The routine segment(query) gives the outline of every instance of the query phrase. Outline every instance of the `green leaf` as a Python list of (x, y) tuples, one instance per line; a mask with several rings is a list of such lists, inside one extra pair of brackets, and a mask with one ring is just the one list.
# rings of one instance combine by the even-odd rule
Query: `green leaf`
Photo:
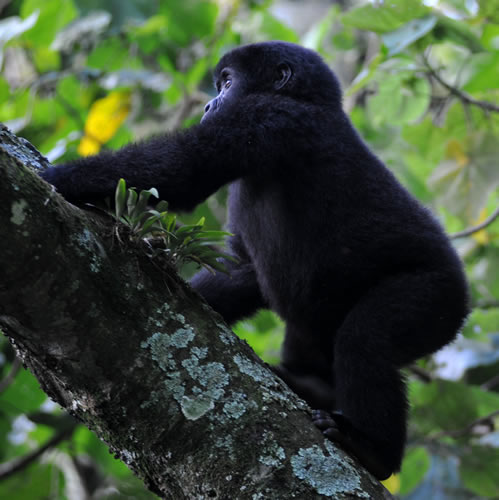
[[(0, 483), (0, 497), (11, 500), (22, 500), (40, 498), (64, 498), (63, 486), (65, 481), (61, 481), (60, 471), (53, 465), (34, 463), (10, 477), (7, 478)], [(55, 483), (54, 478), (59, 478)]]
[(202, 232), (198, 233), (198, 238), (206, 238), (221, 239), (224, 237), (229, 236), (233, 236), (233, 234), (225, 231), (211, 230), (200, 231)]
[(459, 382), (437, 380), (428, 384), (413, 381), (410, 385), (411, 401), (413, 405), (412, 412), (412, 421), (415, 427), (423, 434), (441, 431), (452, 431), (465, 428), (476, 419), (490, 414), (499, 408), (499, 394), (488, 392), (479, 388)]
[(118, 183), (116, 188), (115, 195), (115, 214), (117, 219), (120, 219), (124, 212), (125, 208), (127, 195), (126, 188), (126, 182), (122, 177)]
[(4, 103), (6, 101), (10, 94), (10, 90), (9, 86), (7, 82), (4, 78), (0, 76), (0, 103)]
[[(499, 155), (499, 144), (495, 135), (479, 128), (476, 132), (470, 132), (464, 144), (458, 143), (462, 145), (463, 152), (459, 154), (448, 147), (448, 159), (442, 162), (434, 171), (429, 180), (429, 185), (438, 195), (438, 201), (444, 205), (450, 212), (461, 217), (470, 223), (478, 218), (481, 210), (485, 207), (488, 197), (499, 185), (499, 170), (497, 166), (497, 159)], [(457, 141), (448, 141), (448, 145)]]
[(143, 223), (141, 228), (138, 234), (138, 237), (141, 238), (145, 237), (149, 232), (151, 232), (156, 229), (160, 230), (163, 229), (159, 226), (155, 226), (155, 224), (159, 219), (160, 218), (156, 216), (152, 216), (148, 218)]
[(160, 212), (167, 212), (168, 210), (168, 202), (164, 200), (160, 200), (156, 206), (156, 210), (157, 210)]
[(137, 69), (143, 66), (131, 56), (122, 39), (116, 38), (109, 38), (100, 41), (99, 43), (89, 55), (87, 59), (87, 63), (88, 67), (102, 70), (107, 72), (120, 70), (124, 67)]
[(499, 34), (499, 24), (487, 24), (483, 26), (482, 33), (481, 42), (487, 49), (491, 50), (495, 50), (498, 48)]
[(22, 413), (36, 412), (42, 403), (46, 401), (47, 397), (44, 392), (40, 389), (39, 384), (35, 377), (29, 372), (22, 368), (14, 379), (14, 381), (5, 391), (0, 394), (0, 405), (4, 415), (16, 415)]
[(402, 0), (391, 0), (388, 2), (381, 2), (371, 3), (351, 10), (342, 16), (343, 23), (360, 29), (373, 31), (379, 33), (386, 33), (397, 29), (406, 23), (414, 19), (422, 18), (432, 13), (432, 10), (421, 2)]
[(488, 0), (484, 1), (479, 1), (479, 15), (489, 22), (499, 24), (499, 0)]
[(175, 234), (180, 237), (180, 236), (190, 232), (196, 231), (195, 230), (200, 228), (199, 226), (193, 225), (184, 225), (175, 230)]
[(274, 313), (268, 310), (261, 310), (250, 320), (239, 321), (234, 327), (234, 331), (238, 336), (246, 341), (264, 361), (274, 364), (278, 363), (280, 358), (279, 354), (284, 334), (284, 324), (280, 318)]
[(271, 13), (266, 10), (262, 10), (255, 13), (253, 17), (252, 22), (255, 30), (265, 35), (267, 39), (271, 39), (297, 43), (299, 42), (298, 36), (294, 31), (272, 15)]
[(159, 194), (156, 188), (151, 188), (148, 190), (142, 190), (139, 195), (138, 200), (136, 204), (134, 213), (134, 217), (139, 217), (145, 213), (143, 212), (147, 212), (147, 206), (149, 198), (152, 196), (159, 199)]
[(438, 21), (433, 31), (435, 37), (440, 40), (445, 39), (449, 40), (458, 45), (465, 47), (473, 52), (479, 52), (484, 50), (482, 45), (479, 39), (469, 27), (462, 21), (458, 21), (442, 15), (438, 16)]
[[(490, 91), (497, 92), (497, 69), (499, 66), (499, 52), (494, 52), (492, 53), (485, 53), (475, 54), (471, 59), (470, 69), (471, 75), (469, 79), (462, 89), (466, 92), (473, 93), (479, 92)], [(499, 41), (499, 30), (496, 37)]]
[(423, 18), (414, 19), (397, 29), (383, 34), (382, 39), (385, 45), (388, 49), (388, 55), (391, 56), (398, 53), (433, 29), (437, 22), (437, 17), (433, 15), (430, 15)]
[(405, 455), (402, 465), (402, 468), (400, 474), (401, 485), (399, 495), (406, 495), (412, 491), (423, 479), (430, 466), (430, 457), (424, 447), (415, 447), (408, 450)]
[(176, 215), (172, 214), (167, 214), (166, 216), (162, 217), (162, 222), (168, 232), (172, 232), (175, 230), (176, 226)]
[(464, 448), (464, 452), (460, 458), (460, 476), (465, 486), (474, 493), (482, 497), (495, 499), (499, 498), (499, 453), (497, 448), (482, 446), (474, 446), (470, 448)]
[(133, 213), (135, 209), (138, 197), (137, 193), (136, 192), (133, 188), (129, 188), (128, 190), (127, 203), (127, 215), (131, 218), (133, 217)]
[(398, 73), (388, 74), (379, 82), (377, 94), (368, 100), (368, 111), (372, 121), (376, 125), (383, 123), (394, 125), (398, 124), (403, 125), (417, 120), (425, 113), (429, 105), (431, 93), (430, 86), (426, 79), (418, 79), (414, 78), (412, 73), (404, 71)]
[(159, 14), (164, 15), (168, 24), (168, 36), (169, 40), (177, 43), (181, 46), (187, 46), (192, 39), (201, 40), (212, 35), (216, 27), (216, 21), (218, 13), (218, 5), (214, 2), (200, 0), (194, 2), (190, 1), (176, 2), (160, 2)]
[(377, 74), (376, 71), (379, 65), (383, 60), (383, 54), (378, 54), (371, 60), (368, 67), (363, 69), (354, 79), (351, 84), (349, 88), (346, 90), (345, 95), (348, 96), (353, 94), (359, 90), (363, 88), (371, 81), (372, 81)]
[(21, 14), (24, 19), (39, 10), (39, 16), (36, 25), (32, 28), (24, 33), (23, 39), (30, 41), (37, 47), (50, 45), (59, 29), (60, 29), (77, 17), (78, 13), (72, 0), (44, 0), (41, 2), (38, 0), (24, 0), (21, 9)]
[(323, 41), (330, 31), (336, 19), (339, 16), (340, 8), (336, 5), (329, 9), (328, 13), (317, 23), (311, 28), (301, 40), (301, 45), (302, 45), (313, 50), (319, 51)]

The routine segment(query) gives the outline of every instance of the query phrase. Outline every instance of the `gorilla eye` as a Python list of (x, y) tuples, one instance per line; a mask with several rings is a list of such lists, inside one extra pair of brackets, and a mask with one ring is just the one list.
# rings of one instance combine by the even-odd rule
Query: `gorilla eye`
[(233, 82), (229, 79), (225, 82), (224, 87), (226, 89), (230, 88), (230, 87), (232, 83)]

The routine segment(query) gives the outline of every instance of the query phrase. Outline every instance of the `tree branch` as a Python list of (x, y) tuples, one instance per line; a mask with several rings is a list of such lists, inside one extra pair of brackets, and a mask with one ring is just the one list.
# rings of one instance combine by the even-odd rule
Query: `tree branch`
[(70, 428), (65, 429), (58, 432), (50, 439), (46, 443), (35, 450), (21, 457), (12, 460), (6, 463), (0, 464), (0, 480), (5, 479), (26, 468), (37, 459), (46, 451), (56, 446), (61, 442), (69, 437), (70, 437), (76, 426), (74, 423)]
[(476, 426), (490, 424), (495, 417), (499, 415), (499, 410), (496, 410), (488, 415), (478, 418), (470, 423), (465, 427), (461, 429), (450, 430), (446, 430), (435, 433), (427, 437), (428, 440), (435, 440), (439, 439), (443, 437), (451, 437), (456, 438), (464, 436), (471, 433)]
[(463, 102), (467, 104), (476, 106), (486, 111), (491, 112), (499, 112), (499, 105), (497, 105), (488, 101), (478, 100), (472, 97), (468, 94), (453, 86), (446, 82), (430, 64), (426, 56), (424, 54), (423, 57), (424, 61), (430, 75), (441, 85), (445, 88), (452, 94)]
[(17, 356), (12, 363), (11, 368), (9, 372), (5, 378), (0, 381), (0, 393), (1, 393), (7, 389), (14, 380), (22, 364), (20, 360)]
[(26, 145), (0, 127), (0, 288), (0, 327), (9, 336), (25, 365), (35, 374), (48, 395), (93, 430), (158, 495), (169, 498), (219, 497), (244, 499), (259, 496), (267, 498), (389, 498), (387, 491), (354, 461), (328, 440), (312, 425), (309, 410), (222, 321), (174, 271), (158, 272), (158, 267), (135, 243), (121, 244), (113, 239), (112, 221), (83, 211), (65, 201), (25, 165), (42, 168), (45, 161)]
[(450, 237), (451, 239), (455, 239), (468, 236), (477, 232), (483, 229), (493, 223), (499, 216), (499, 207), (497, 207), (491, 215), (481, 223), (477, 225), (455, 233), (451, 234)]

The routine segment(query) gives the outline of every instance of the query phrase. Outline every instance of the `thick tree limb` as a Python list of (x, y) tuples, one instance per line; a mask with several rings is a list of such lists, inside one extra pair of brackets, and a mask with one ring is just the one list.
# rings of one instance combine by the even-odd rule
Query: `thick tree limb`
[(389, 498), (385, 489), (350, 458), (328, 441), (313, 427), (307, 407), (272, 374), (245, 343), (237, 339), (216, 314), (172, 271), (163, 271), (133, 244), (124, 246), (112, 238), (112, 229), (108, 222), (67, 203), (26, 166), (41, 167), (43, 159), (4, 129), (0, 129), (0, 303), (0, 327), (11, 339), (25, 365), (37, 376), (43, 388), (51, 397), (92, 429), (153, 491), (166, 498), (283, 498)]

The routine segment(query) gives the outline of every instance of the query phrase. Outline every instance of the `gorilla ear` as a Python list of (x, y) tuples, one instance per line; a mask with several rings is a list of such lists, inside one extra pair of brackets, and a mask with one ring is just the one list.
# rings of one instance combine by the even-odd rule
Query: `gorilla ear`
[(290, 79), (292, 75), (292, 71), (290, 66), (286, 63), (280, 63), (277, 68), (278, 75), (274, 82), (274, 87), (277, 91), (282, 88), (287, 84)]

